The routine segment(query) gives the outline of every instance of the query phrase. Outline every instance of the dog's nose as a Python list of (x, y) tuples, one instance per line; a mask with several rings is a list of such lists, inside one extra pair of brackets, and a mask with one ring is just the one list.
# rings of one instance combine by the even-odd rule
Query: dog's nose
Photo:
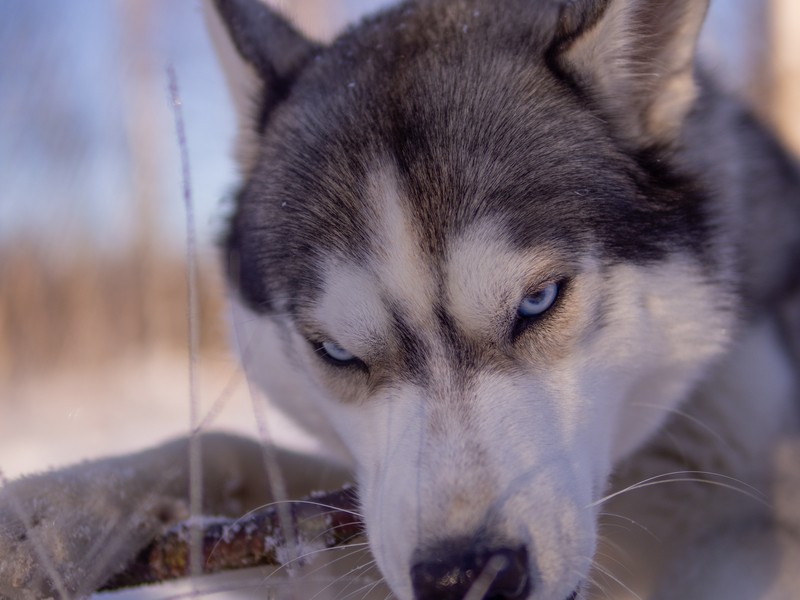
[(415, 600), (496, 600), (524, 600), (532, 591), (532, 584), (528, 569), (528, 554), (525, 546), (513, 548), (472, 548), (459, 552), (453, 552), (453, 544), (441, 545), (442, 551), (428, 551), (424, 553), (424, 558), (415, 563), (410, 570)]

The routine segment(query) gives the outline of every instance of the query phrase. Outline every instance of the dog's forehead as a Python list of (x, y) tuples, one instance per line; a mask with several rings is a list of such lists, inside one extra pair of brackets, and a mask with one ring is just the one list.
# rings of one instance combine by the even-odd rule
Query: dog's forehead
[(327, 331), (354, 351), (390, 334), (399, 321), (416, 331), (432, 331), (439, 327), (443, 315), (453, 319), (459, 330), (471, 337), (489, 333), (494, 321), (505, 318), (533, 284), (545, 282), (568, 270), (570, 253), (545, 245), (524, 249), (515, 247), (501, 224), (489, 217), (475, 220), (468, 226), (452, 232), (443, 248), (430, 248), (425, 221), (405, 195), (396, 170), (384, 163), (368, 174), (363, 201), (371, 206), (371, 213), (382, 217), (372, 224), (366, 235), (364, 251), (357, 257), (345, 252), (333, 252), (323, 262), (319, 296), (311, 301), (313, 321), (324, 324)]
[(437, 29), (429, 31), (420, 25), (416, 34), (394, 35), (373, 46), (362, 40), (329, 51), (304, 75), (287, 104), (277, 111), (265, 135), (262, 159), (255, 176), (267, 192), (259, 196), (282, 207), (276, 229), (285, 216), (292, 220), (286, 230), (304, 229), (306, 239), (324, 241), (358, 254), (365, 245), (367, 232), (380, 220), (386, 207), (373, 203), (376, 165), (388, 166), (412, 218), (425, 230), (420, 244), (431, 252), (442, 252), (449, 239), (479, 220), (507, 221), (506, 229), (520, 244), (529, 246), (557, 239), (563, 241), (592, 229), (587, 224), (605, 198), (628, 199), (633, 193), (625, 158), (614, 146), (602, 122), (575, 97), (568, 85), (549, 69), (541, 50), (527, 45), (509, 49), (500, 38), (474, 45)]
[[(271, 117), (262, 140), (261, 157), (240, 197), (227, 245), (239, 271), (233, 274), (247, 301), (261, 310), (284, 309), (318, 296), (332, 254), (363, 265), (382, 252), (393, 267), (385, 270), (386, 280), (425, 282), (424, 270), (446, 262), (448, 249), (479, 224), (492, 223), (504, 241), (521, 250), (582, 254), (588, 248), (629, 260), (653, 260), (663, 256), (667, 238), (681, 236), (684, 205), (648, 201), (664, 193), (639, 162), (617, 146), (606, 125), (558, 73), (551, 70), (536, 43), (513, 43), (498, 33), (514, 31), (513, 24), (481, 31), (482, 18), (470, 15), (466, 33), (452, 17), (445, 28), (431, 29), (411, 19), (408, 27), (377, 27), (375, 34), (353, 35), (320, 56), (299, 81), (290, 98)], [(430, 306), (430, 283), (417, 290)], [(409, 285), (396, 285), (398, 292), (409, 293)], [(629, 233), (648, 230), (646, 239)], [(703, 221), (687, 211), (690, 222)], [(391, 250), (380, 247), (392, 239)], [(689, 243), (676, 238), (671, 245)]]
[(366, 176), (362, 201), (369, 206), (368, 214), (379, 216), (361, 233), (363, 246), (357, 256), (341, 249), (332, 252), (322, 259), (320, 266), (321, 279), (316, 297), (308, 298), (312, 320), (323, 325), (328, 333), (354, 351), (385, 337), (400, 313), (404, 322), (420, 327), (429, 324), (431, 307), (437, 294), (437, 269), (429, 253), (422, 251), (424, 233), (410, 213), (408, 204), (402, 198), (395, 171), (387, 166), (377, 166)]
[(594, 134), (590, 116), (571, 116), (568, 109), (544, 98), (538, 106), (523, 94), (475, 106), (476, 99), (454, 92), (457, 98), (432, 100), (425, 109), (414, 104), (427, 102), (425, 94), (398, 105), (385, 89), (372, 106), (368, 101), (330, 119), (308, 113), (316, 126), (311, 128), (295, 117), (291, 126), (279, 128), (265, 146), (263, 168), (252, 177), (241, 197), (233, 232), (241, 236), (242, 256), (253, 257), (258, 278), (289, 302), (303, 302), (319, 294), (324, 273), (337, 271), (326, 264), (331, 257), (363, 266), (378, 262), (389, 295), (410, 306), (431, 306), (442, 277), (465, 280), (442, 268), (450, 261), (468, 274), (470, 262), (458, 258), (484, 246), (481, 263), (492, 277), (490, 255), (498, 266), (515, 263), (499, 257), (511, 249), (535, 255), (550, 254), (555, 247), (565, 256), (582, 254), (602, 233), (591, 222), (612, 222), (612, 214), (598, 219), (598, 212), (628, 201), (636, 194), (625, 170), (616, 166), (614, 153), (597, 151), (607, 140)]
[(287, 231), (301, 239), (361, 254), (375, 229), (395, 218), (399, 204), (421, 232), (415, 252), (443, 253), (449, 240), (481, 221), (503, 222), (506, 233), (523, 247), (556, 240), (578, 246), (578, 237), (591, 230), (588, 223), (606, 196), (624, 200), (633, 195), (631, 182), (597, 119), (578, 107), (542, 66), (531, 62), (529, 72), (500, 62), (489, 61), (471, 73), (449, 63), (425, 70), (413, 61), (398, 72), (385, 72), (377, 79), (341, 78), (338, 91), (330, 81), (277, 116), (273, 128), (267, 132), (262, 163), (253, 180), (258, 191), (250, 199), (271, 204), (276, 211), (274, 229), (279, 237)]

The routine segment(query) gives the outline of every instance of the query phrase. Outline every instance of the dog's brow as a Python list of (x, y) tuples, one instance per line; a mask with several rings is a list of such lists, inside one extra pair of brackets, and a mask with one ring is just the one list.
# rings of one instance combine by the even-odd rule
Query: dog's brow
[(403, 197), (395, 170), (390, 166), (378, 165), (367, 178), (367, 201), (373, 208), (373, 214), (379, 215), (379, 219), (371, 224), (371, 250), (374, 260), (371, 267), (375, 276), (379, 279), (382, 292), (389, 298), (410, 308), (432, 305), (435, 297), (435, 282), (424, 252), (424, 235), (417, 220), (412, 217), (409, 206)]
[(478, 335), (492, 335), (499, 322), (515, 309), (522, 295), (534, 288), (568, 275), (575, 270), (574, 266), (553, 248), (543, 247), (527, 250), (516, 249), (504, 242), (493, 223), (478, 223), (452, 242), (447, 254), (445, 279), (447, 306), (454, 318), (465, 331), (470, 331)]
[[(366, 356), (377, 350), (375, 346), (392, 338), (402, 346), (403, 331), (429, 328), (434, 320), (433, 309), (436, 299), (434, 270), (422, 249), (419, 225), (411, 216), (411, 210), (403, 197), (394, 169), (379, 164), (367, 175), (362, 219), (368, 227), (369, 249), (359, 260), (341, 253), (324, 264), (322, 294), (300, 318), (302, 328), (317, 336), (330, 337), (358, 356)], [(398, 330), (397, 323), (407, 324)]]
[(376, 340), (384, 336), (389, 325), (390, 317), (383, 302), (375, 280), (368, 271), (357, 265), (333, 261), (324, 268), (324, 283), (321, 295), (305, 316), (299, 318), (307, 330), (315, 330), (317, 334), (334, 340), (350, 351), (360, 355), (367, 354)]

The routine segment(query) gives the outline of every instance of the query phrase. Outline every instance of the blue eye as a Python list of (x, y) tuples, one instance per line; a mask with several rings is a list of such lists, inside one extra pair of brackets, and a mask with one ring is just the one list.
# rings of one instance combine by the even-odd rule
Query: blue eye
[(523, 319), (536, 317), (541, 315), (551, 308), (557, 299), (560, 287), (558, 283), (552, 283), (538, 291), (525, 297), (520, 304), (517, 311), (518, 316)]
[(318, 351), (322, 353), (327, 358), (336, 363), (341, 363), (343, 364), (351, 362), (355, 360), (355, 356), (335, 342), (331, 341), (324, 341), (318, 347)]

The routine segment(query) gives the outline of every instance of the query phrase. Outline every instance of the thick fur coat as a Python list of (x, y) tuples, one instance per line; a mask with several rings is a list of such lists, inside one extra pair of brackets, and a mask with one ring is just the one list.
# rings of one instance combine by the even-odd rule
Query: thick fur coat
[[(241, 121), (237, 146), (243, 180), (222, 250), (234, 300), (233, 336), (248, 376), (267, 391), (269, 398), (320, 438), (355, 475), (372, 555), (397, 598), (501, 598), (517, 600), (665, 598), (787, 599), (800, 594), (800, 511), (794, 498), (800, 487), (797, 317), (800, 287), (800, 176), (791, 160), (744, 106), (722, 93), (696, 60), (695, 45), (708, 3), (700, 0), (418, 0), (401, 4), (359, 24), (328, 45), (311, 42), (257, 0), (219, 0), (205, 7)], [(4, 508), (0, 545), (29, 548), (17, 512)], [(53, 482), (47, 475), (4, 490), (6, 504)], [(16, 560), (14, 585), (35, 581), (36, 549), (25, 572)], [(39, 577), (45, 584), (74, 557), (68, 550)]]

